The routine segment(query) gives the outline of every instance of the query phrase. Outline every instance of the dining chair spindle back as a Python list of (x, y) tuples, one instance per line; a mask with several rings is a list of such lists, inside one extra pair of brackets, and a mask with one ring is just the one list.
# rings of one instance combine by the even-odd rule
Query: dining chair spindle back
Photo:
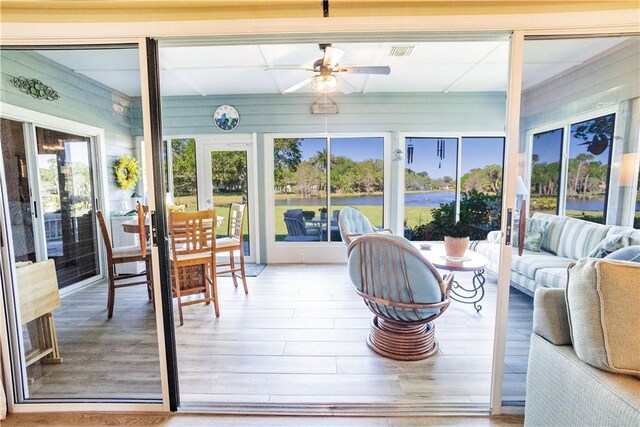
[[(222, 270), (217, 270), (218, 275), (230, 273), (235, 287), (238, 287), (237, 277), (237, 273), (240, 273), (240, 277), (242, 281), (245, 294), (249, 294), (246, 280), (243, 237), (243, 231), (245, 219), (246, 205), (242, 204), (232, 203), (230, 206), (228, 220), (228, 233), (227, 237), (218, 238), (216, 242), (216, 253), (228, 253), (229, 259), (228, 263), (220, 263), (217, 267), (227, 267)], [(238, 251), (239, 255), (240, 266), (236, 266), (235, 261), (235, 252)]]
[[(178, 306), (180, 325), (184, 324), (182, 306), (204, 302), (209, 305), (213, 301), (216, 318), (220, 316), (218, 300), (215, 257), (217, 216), (215, 210), (206, 210), (194, 212), (169, 212), (169, 230), (171, 237), (171, 247), (172, 283), (173, 293), (177, 300)], [(203, 294), (203, 298), (183, 301), (184, 296)]]

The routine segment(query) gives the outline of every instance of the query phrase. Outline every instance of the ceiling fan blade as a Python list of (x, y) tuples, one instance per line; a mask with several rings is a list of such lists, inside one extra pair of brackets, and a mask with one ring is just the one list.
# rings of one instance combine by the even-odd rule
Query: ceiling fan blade
[(323, 66), (334, 68), (345, 53), (343, 50), (331, 47), (332, 46), (327, 46), (324, 51)]
[(264, 68), (264, 71), (269, 71), (288, 70), (295, 70), (308, 71), (312, 72), (316, 70), (308, 68), (300, 67), (267, 67), (269, 68)]
[(358, 92), (358, 89), (344, 78), (335, 76), (339, 79), (340, 83), (340, 88), (341, 92), (345, 94), (349, 94), (353, 92)]
[(389, 75), (391, 70), (389, 66), (359, 66), (355, 67), (342, 67), (336, 70), (336, 72), (345, 72), (357, 74), (374, 74)]
[(300, 82), (299, 82), (284, 90), (283, 93), (289, 93), (294, 92), (297, 90), (310, 83), (314, 76), (307, 78)]

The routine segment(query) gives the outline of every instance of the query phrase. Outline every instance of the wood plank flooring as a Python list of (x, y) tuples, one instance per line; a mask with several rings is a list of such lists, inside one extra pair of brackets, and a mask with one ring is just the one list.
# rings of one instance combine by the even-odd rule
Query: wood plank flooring
[(325, 427), (329, 426), (352, 427), (414, 427), (437, 426), (476, 427), (519, 427), (523, 425), (523, 416), (475, 417), (445, 417), (441, 416), (427, 417), (291, 417), (275, 416), (271, 417), (261, 416), (222, 416), (183, 414), (117, 414), (107, 413), (103, 414), (95, 413), (42, 413), (40, 414), (11, 414), (2, 424), (6, 426), (28, 426), (57, 427), (82, 426), (111, 426), (115, 425), (126, 426), (175, 427), (213, 426), (220, 427), (245, 427), (249, 426), (258, 427)]
[[(496, 281), (488, 275), (482, 312), (476, 313), (472, 306), (455, 302), (436, 322), (436, 337), (441, 347), (436, 356), (420, 362), (399, 362), (377, 356), (365, 345), (371, 314), (353, 290), (344, 265), (269, 265), (257, 278), (248, 278), (249, 296), (233, 286), (230, 278), (221, 278), (219, 285), (221, 318), (215, 319), (212, 306), (201, 304), (184, 307), (185, 324), (176, 328), (182, 404), (198, 406), (218, 403), (399, 404), (450, 404), (459, 403), (488, 405), (495, 316)], [(86, 288), (62, 299), (62, 307), (54, 313), (64, 362), (59, 365), (36, 365), (30, 374), (36, 380), (30, 386), (31, 397), (114, 397), (146, 399), (160, 397), (160, 387), (154, 314), (143, 286), (117, 290), (114, 318), (106, 320), (106, 284)], [(531, 298), (513, 291), (510, 311), (505, 376), (505, 400), (511, 401), (523, 398), (531, 319)], [(457, 274), (459, 281), (471, 280), (469, 275)]]

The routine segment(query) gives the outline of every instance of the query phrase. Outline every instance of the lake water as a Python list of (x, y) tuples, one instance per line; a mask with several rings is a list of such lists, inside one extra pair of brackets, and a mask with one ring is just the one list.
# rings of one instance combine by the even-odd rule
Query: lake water
[[(421, 192), (415, 193), (405, 194), (405, 206), (412, 206), (439, 207), (441, 203), (446, 203), (455, 200), (455, 193), (451, 192)], [(337, 197), (332, 197), (332, 204), (338, 206), (361, 206), (365, 205), (372, 206), (381, 206), (383, 203), (383, 195), (365, 195), (363, 196)], [(326, 204), (325, 198), (308, 198), (304, 199), (296, 197), (291, 198), (276, 200), (275, 205), (300, 206), (304, 205), (311, 206), (322, 206)]]
[[(455, 200), (455, 193), (451, 192), (419, 192), (405, 194), (405, 206), (439, 207), (441, 203), (447, 203)], [(363, 196), (337, 197), (332, 197), (332, 204), (338, 206), (381, 206), (383, 203), (383, 195), (365, 195)], [(566, 210), (589, 211), (601, 211), (604, 205), (604, 199), (590, 199), (568, 198)], [(303, 199), (296, 197), (293, 198), (276, 200), (276, 205), (293, 206), (321, 206), (326, 205), (326, 200), (322, 198), (311, 198)], [(640, 210), (640, 202), (636, 202), (636, 211)]]

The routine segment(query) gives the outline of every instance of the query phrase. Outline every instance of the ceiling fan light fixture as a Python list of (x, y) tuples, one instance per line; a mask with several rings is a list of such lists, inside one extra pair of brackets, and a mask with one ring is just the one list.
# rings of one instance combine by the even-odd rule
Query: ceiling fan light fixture
[(311, 85), (313, 89), (319, 92), (330, 92), (334, 90), (338, 87), (338, 80), (336, 76), (330, 74), (328, 75), (319, 75), (314, 77), (311, 81)]

